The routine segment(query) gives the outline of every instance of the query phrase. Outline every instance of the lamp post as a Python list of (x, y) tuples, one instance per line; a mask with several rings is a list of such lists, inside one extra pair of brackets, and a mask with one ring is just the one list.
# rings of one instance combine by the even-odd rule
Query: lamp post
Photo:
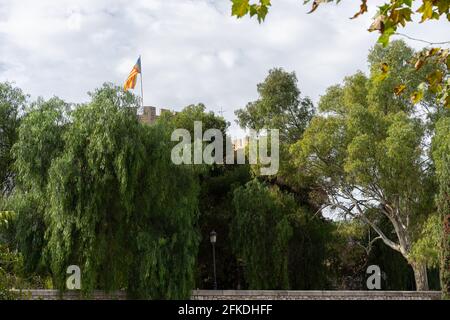
[(213, 229), (210, 234), (210, 241), (212, 245), (213, 261), (214, 278), (214, 282), (213, 286), (214, 290), (217, 290), (217, 286), (216, 271), (215, 251), (215, 245), (217, 238), (217, 234)]

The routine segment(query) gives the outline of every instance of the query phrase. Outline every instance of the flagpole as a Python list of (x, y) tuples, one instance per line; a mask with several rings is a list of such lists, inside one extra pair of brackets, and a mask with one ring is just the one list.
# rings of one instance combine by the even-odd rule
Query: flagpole
[(142, 108), (144, 108), (144, 103), (143, 86), (143, 78), (142, 73), (143, 75), (142, 66), (142, 60), (140, 55), (139, 59), (140, 57), (141, 65), (140, 75), (141, 81), (141, 98)]

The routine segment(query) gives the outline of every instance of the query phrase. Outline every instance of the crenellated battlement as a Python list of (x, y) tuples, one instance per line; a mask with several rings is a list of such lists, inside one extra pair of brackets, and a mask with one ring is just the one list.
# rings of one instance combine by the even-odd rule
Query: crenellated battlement
[(156, 107), (152, 106), (144, 106), (143, 108), (143, 112), (142, 114), (138, 114), (139, 120), (142, 123), (148, 124), (152, 124), (163, 114), (167, 112), (171, 113), (175, 113), (175, 112), (168, 109), (162, 108), (161, 107), (160, 112), (158, 116)]

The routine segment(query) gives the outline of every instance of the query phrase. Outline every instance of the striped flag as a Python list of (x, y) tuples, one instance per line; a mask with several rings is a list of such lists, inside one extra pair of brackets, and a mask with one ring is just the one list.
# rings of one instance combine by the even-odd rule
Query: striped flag
[(138, 74), (141, 74), (141, 59), (139, 56), (139, 58), (134, 66), (127, 79), (124, 85), (124, 90), (126, 91), (130, 89), (134, 89), (136, 85), (136, 82)]

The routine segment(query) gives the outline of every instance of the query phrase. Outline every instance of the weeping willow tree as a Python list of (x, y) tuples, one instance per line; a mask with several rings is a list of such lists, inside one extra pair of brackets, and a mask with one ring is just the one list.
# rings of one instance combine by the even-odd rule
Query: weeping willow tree
[(231, 225), (231, 240), (235, 253), (244, 263), (244, 275), (250, 289), (261, 290), (287, 289), (296, 290), (313, 290), (324, 289), (329, 286), (329, 279), (325, 275), (329, 272), (326, 261), (327, 257), (330, 253), (330, 244), (334, 238), (331, 233), (333, 226), (327, 222), (313, 215), (313, 211), (306, 202), (299, 201), (298, 197), (284, 191), (278, 187), (254, 179), (243, 186), (236, 188), (233, 193), (234, 216)]
[(434, 138), (433, 155), (436, 167), (437, 178), (439, 183), (439, 193), (437, 198), (439, 211), (441, 215), (443, 223), (441, 261), (440, 271), (441, 275), (441, 285), (444, 299), (450, 299), (450, 117), (448, 116), (440, 119), (436, 126), (436, 134)]
[(231, 228), (231, 237), (235, 252), (245, 262), (245, 277), (251, 289), (289, 289), (288, 261), (289, 242), (294, 232), (289, 220), (291, 215), (295, 215), (295, 202), (293, 198), (284, 194), (276, 187), (271, 188), (255, 179), (249, 182), (243, 187), (237, 188), (234, 192), (233, 203), (236, 211)]
[(171, 150), (170, 137), (171, 132), (163, 124), (150, 127), (145, 125), (141, 128), (143, 140), (145, 165), (140, 173), (140, 179), (131, 226), (135, 237), (133, 244), (134, 248), (134, 263), (131, 270), (129, 284), (129, 291), (133, 296), (142, 298), (177, 299), (190, 297), (191, 291), (194, 287), (195, 279), (194, 275), (200, 237), (197, 230), (198, 220), (198, 203), (199, 185), (197, 175), (192, 167), (177, 166), (172, 163), (170, 157)]
[(67, 124), (67, 112), (69, 105), (60, 99), (54, 98), (46, 101), (40, 98), (28, 107), (18, 130), (18, 139), (12, 149), (12, 153), (15, 161), (13, 166), (16, 174), (16, 186), (8, 200), (6, 209), (13, 210), (17, 213), (16, 226), (16, 232), (17, 246), (24, 258), (24, 265), (27, 272), (43, 272), (47, 271), (42, 253), (45, 246), (44, 234), (46, 227), (44, 220), (44, 214), (48, 207), (48, 198), (46, 190), (48, 181), (48, 172), (52, 162), (62, 151), (64, 144), (62, 136)]
[(86, 294), (95, 289), (111, 290), (125, 288), (137, 298), (186, 298), (193, 286), (193, 271), (198, 244), (198, 237), (195, 226), (197, 219), (197, 183), (188, 168), (174, 166), (170, 161), (170, 136), (163, 126), (148, 127), (139, 123), (135, 114), (136, 98), (111, 84), (91, 93), (92, 102), (79, 107), (71, 114), (71, 123), (64, 135), (64, 150), (59, 157), (52, 162), (47, 189), (49, 206), (44, 219), (49, 227), (46, 234), (48, 258), (56, 285), (63, 290), (65, 284), (66, 268), (70, 265), (78, 265), (81, 270), (82, 289)]
[(25, 107), (27, 98), (24, 94), (21, 89), (14, 87), (9, 83), (0, 83), (0, 197), (7, 196), (12, 190), (14, 186), (14, 175), (13, 164), (14, 160), (11, 153), (11, 148), (16, 141), (20, 124), (20, 114)]

